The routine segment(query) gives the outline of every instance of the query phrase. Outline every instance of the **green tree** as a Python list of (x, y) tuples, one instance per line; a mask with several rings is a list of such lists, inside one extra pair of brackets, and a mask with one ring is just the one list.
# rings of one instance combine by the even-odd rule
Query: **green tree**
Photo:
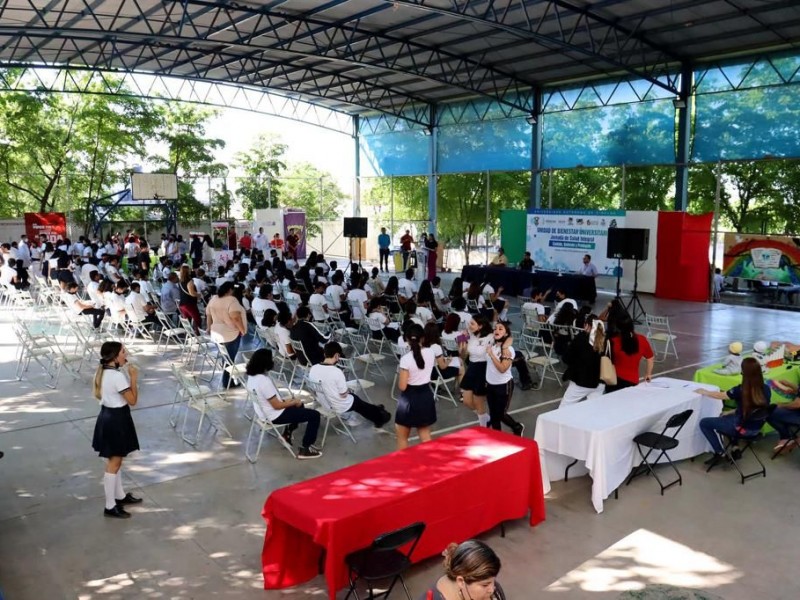
[(344, 195), (329, 173), (320, 170), (308, 163), (300, 163), (290, 166), (285, 175), (280, 196), (280, 205), (286, 208), (293, 208), (305, 211), (308, 234), (314, 236), (321, 234), (321, 229), (316, 222), (337, 219), (342, 214), (344, 206)]
[(237, 196), (241, 200), (246, 218), (252, 218), (253, 210), (280, 206), (282, 184), (279, 179), (286, 168), (283, 158), (287, 147), (276, 134), (266, 133), (260, 135), (248, 151), (237, 153), (235, 161), (236, 166), (243, 172), (243, 176), (238, 180), (239, 185), (236, 191)]
[(225, 142), (220, 139), (214, 139), (206, 137), (206, 127), (208, 122), (217, 112), (190, 104), (170, 102), (163, 106), (164, 125), (157, 134), (157, 139), (166, 146), (166, 155), (159, 154), (151, 156), (149, 160), (157, 166), (158, 171), (166, 173), (175, 173), (178, 178), (178, 218), (187, 221), (198, 221), (208, 217), (209, 208), (197, 199), (199, 185), (204, 190), (210, 178), (221, 178), (227, 174), (228, 168), (215, 160), (214, 152), (225, 147)]

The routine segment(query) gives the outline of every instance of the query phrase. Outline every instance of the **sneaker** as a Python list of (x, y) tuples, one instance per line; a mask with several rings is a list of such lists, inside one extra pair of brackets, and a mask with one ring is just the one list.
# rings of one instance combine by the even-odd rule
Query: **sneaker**
[(104, 509), (104, 517), (120, 519), (126, 519), (131, 517), (131, 513), (126, 512), (121, 506), (117, 505), (111, 509)]
[(312, 459), (318, 458), (322, 457), (322, 452), (311, 446), (307, 448), (301, 447), (297, 454), (297, 458), (301, 460)]
[(134, 504), (138, 504), (143, 502), (143, 499), (141, 498), (134, 497), (131, 493), (127, 493), (125, 497), (121, 499), (116, 500), (117, 507), (122, 506)]
[(513, 434), (517, 436), (522, 437), (525, 427), (526, 426), (522, 423), (517, 423), (517, 424), (513, 429)]
[(736, 448), (731, 451), (730, 457), (731, 456), (733, 460), (740, 460), (742, 457), (742, 451), (740, 448)]

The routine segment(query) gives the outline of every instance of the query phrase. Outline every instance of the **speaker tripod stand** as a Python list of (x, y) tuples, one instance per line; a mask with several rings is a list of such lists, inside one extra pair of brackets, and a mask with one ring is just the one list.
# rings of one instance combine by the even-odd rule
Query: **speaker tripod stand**
[(355, 240), (358, 247), (358, 270), (359, 274), (363, 272), (361, 263), (362, 259), (361, 250), (361, 238), (353, 237), (349, 237), (349, 262), (347, 267), (344, 271), (345, 274), (349, 273), (352, 277), (352, 268), (354, 263), (353, 258), (353, 240)]
[[(641, 324), (641, 318), (646, 316), (646, 312), (644, 309), (638, 296), (638, 266), (639, 260), (635, 259), (634, 280), (634, 284), (630, 299), (625, 307), (635, 324)], [(619, 298), (619, 275), (618, 273), (617, 288), (617, 295)]]

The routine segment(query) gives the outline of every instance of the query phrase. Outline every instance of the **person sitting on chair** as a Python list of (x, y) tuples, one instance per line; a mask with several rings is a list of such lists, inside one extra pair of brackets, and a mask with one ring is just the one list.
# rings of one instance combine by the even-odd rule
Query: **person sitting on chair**
[(490, 266), (508, 266), (508, 259), (504, 252), (504, 248), (500, 247), (498, 249), (498, 254), (490, 261)]
[(534, 272), (535, 263), (532, 258), (530, 252), (526, 251), (523, 258), (518, 264), (518, 269), (527, 272)]
[(391, 420), (392, 416), (383, 405), (377, 406), (364, 401), (349, 391), (344, 372), (336, 365), (340, 357), (345, 356), (340, 344), (336, 342), (328, 342), (324, 348), (324, 359), (322, 363), (312, 366), (308, 374), (308, 378), (320, 384), (327, 403), (335, 413), (340, 415), (351, 411), (356, 413), (373, 423), (376, 428), (380, 428)]

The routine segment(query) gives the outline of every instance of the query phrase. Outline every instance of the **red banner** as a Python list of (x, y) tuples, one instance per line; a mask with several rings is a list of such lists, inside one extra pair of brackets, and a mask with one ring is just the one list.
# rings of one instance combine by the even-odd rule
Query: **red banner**
[(66, 218), (64, 213), (24, 213), (26, 233), (30, 240), (40, 240), (42, 235), (46, 236), (48, 241), (54, 242), (61, 238), (66, 238), (67, 233), (66, 226)]

